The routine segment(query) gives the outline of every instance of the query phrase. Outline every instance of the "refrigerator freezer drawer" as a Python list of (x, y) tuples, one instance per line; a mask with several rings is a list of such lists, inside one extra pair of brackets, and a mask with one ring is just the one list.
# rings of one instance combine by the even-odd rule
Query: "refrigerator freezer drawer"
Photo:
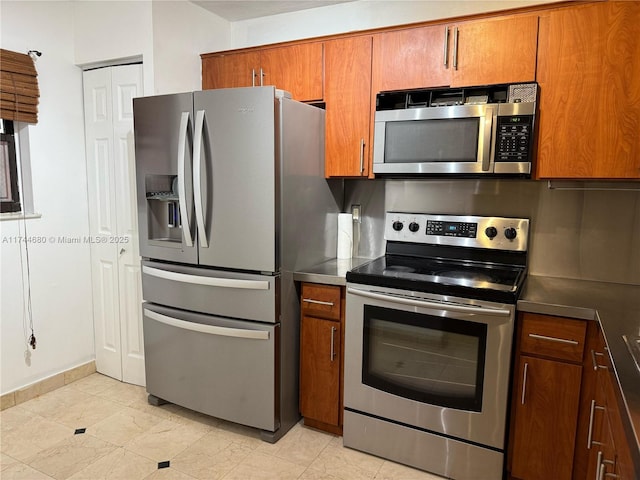
[(239, 273), (179, 265), (171, 265), (159, 262), (143, 261), (142, 270), (143, 297), (145, 301), (192, 311), (242, 319), (273, 323), (278, 322), (279, 277), (275, 276)]
[(226, 319), (177, 310), (144, 302), (143, 310), (146, 380), (147, 392), (159, 398), (211, 416), (269, 431), (276, 431), (279, 427), (276, 409), (277, 377), (275, 368), (279, 345), (279, 324), (272, 325)]

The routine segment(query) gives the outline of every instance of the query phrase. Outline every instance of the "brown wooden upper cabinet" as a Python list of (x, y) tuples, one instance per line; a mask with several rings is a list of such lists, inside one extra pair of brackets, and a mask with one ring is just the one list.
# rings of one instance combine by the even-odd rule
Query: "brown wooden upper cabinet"
[(540, 18), (540, 43), (538, 59), (538, 80), (540, 87), (539, 133), (537, 163), (537, 178), (640, 179), (640, 61), (640, 2), (610, 1), (554, 10)]
[(371, 60), (372, 36), (359, 36), (333, 40), (325, 42), (325, 83), (324, 87), (326, 110), (325, 171), (326, 177), (352, 177), (367, 176), (369, 172), (371, 107)]
[(466, 86), (534, 81), (536, 76), (536, 61), (538, 30), (538, 15), (516, 15), (504, 17), (422, 27), (386, 32), (373, 35), (372, 86), (374, 94), (380, 91), (443, 86)]
[(245, 53), (239, 53), (212, 55), (202, 58), (202, 89), (229, 88), (255, 86), (256, 77), (259, 73), (260, 57), (260, 52), (249, 52)]
[(293, 98), (300, 101), (318, 101), (323, 99), (323, 42), (312, 42), (272, 48), (268, 48), (247, 52), (210, 54), (202, 57), (202, 79), (203, 89), (240, 87), (248, 86), (273, 85), (277, 88), (290, 92)]

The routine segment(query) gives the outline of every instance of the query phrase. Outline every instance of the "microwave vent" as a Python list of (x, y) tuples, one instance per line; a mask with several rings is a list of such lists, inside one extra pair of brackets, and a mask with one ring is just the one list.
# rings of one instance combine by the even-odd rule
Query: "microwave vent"
[(485, 104), (489, 102), (489, 96), (487, 95), (469, 95), (466, 99), (465, 105), (466, 104), (471, 104), (469, 105), (478, 104)]
[(432, 95), (431, 105), (432, 107), (447, 106), (460, 105), (464, 104), (464, 90), (446, 90), (444, 91), (434, 91)]
[(531, 103), (536, 102), (537, 93), (536, 84), (534, 83), (529, 83), (525, 84), (514, 84), (509, 86), (508, 97), (508, 103)]

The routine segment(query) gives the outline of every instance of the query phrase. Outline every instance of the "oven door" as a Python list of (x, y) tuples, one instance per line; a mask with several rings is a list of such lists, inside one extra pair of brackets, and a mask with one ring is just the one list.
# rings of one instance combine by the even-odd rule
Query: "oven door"
[(410, 292), (387, 288), (348, 284), (346, 306), (345, 351), (345, 387), (344, 404), (346, 409), (388, 420), (434, 433), (500, 449), (504, 449), (504, 439), (515, 306)]
[(494, 136), (494, 120), (497, 114), (497, 104), (484, 104), (378, 111), (375, 117), (373, 170), (375, 174), (405, 175), (410, 174), (474, 174), (493, 173), (494, 167), (492, 140)]

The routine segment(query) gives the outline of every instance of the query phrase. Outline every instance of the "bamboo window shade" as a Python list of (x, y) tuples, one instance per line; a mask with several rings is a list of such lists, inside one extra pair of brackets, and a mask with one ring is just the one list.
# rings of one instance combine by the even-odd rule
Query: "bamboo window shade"
[(39, 92), (36, 69), (31, 55), (14, 52), (0, 48), (0, 119), (31, 123), (37, 123), (38, 104)]

